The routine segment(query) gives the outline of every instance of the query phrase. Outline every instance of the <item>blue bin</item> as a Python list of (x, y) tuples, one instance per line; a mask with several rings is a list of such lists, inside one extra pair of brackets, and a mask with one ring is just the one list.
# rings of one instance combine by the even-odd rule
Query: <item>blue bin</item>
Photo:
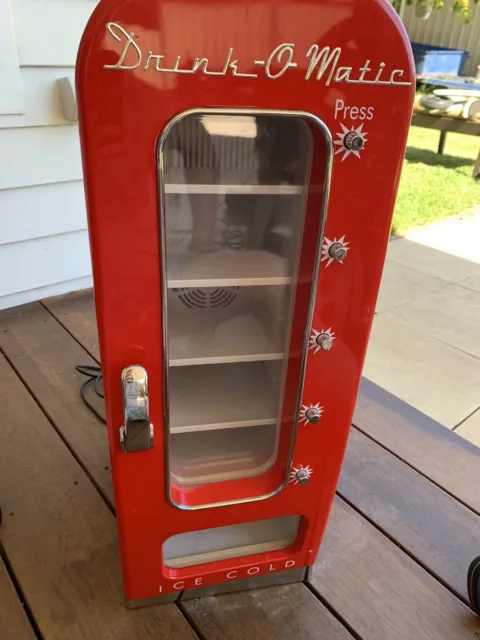
[(450, 49), (416, 43), (411, 43), (414, 56), (416, 72), (417, 76), (436, 75), (461, 75), (468, 57), (468, 52), (464, 50)]

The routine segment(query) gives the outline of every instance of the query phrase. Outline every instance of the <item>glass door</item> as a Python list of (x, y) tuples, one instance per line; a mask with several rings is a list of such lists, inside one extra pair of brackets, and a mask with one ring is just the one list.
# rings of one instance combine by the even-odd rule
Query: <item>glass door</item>
[[(263, 498), (278, 491), (285, 483), (289, 467), (303, 373), (301, 364), (315, 269), (312, 249), (307, 270), (308, 290), (297, 323), (296, 312), (301, 257), (314, 144), (311, 126), (300, 116), (285, 114), (205, 111), (188, 113), (171, 124), (162, 138), (159, 153), (164, 304), (165, 388), (169, 496), (172, 503), (186, 509)], [(318, 250), (319, 229), (313, 243)], [(317, 227), (322, 212), (316, 208)], [(294, 324), (299, 325), (295, 338)]]

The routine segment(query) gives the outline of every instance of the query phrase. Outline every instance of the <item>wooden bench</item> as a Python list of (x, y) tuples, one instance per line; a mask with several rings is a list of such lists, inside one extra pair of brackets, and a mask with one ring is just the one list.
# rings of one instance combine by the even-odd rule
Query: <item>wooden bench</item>
[(466, 580), (468, 564), (480, 551), (480, 450), (366, 380), (362, 383), (338, 491), (321, 552), (309, 582), (259, 589), (129, 611), (123, 603), (106, 427), (85, 407), (78, 394), (81, 378), (74, 368), (77, 363), (94, 363), (99, 360), (92, 292), (83, 292), (0, 312), (0, 410), (0, 503), (4, 512), (0, 531), (0, 640), (155, 640), (171, 638), (178, 640), (470, 640), (480, 637), (480, 620), (468, 606)]
[[(439, 155), (443, 154), (447, 133), (451, 132), (480, 137), (480, 121), (466, 120), (448, 117), (443, 117), (421, 113), (414, 113), (412, 117), (411, 125), (423, 128), (428, 128), (440, 131), (439, 142), (437, 152)], [(477, 179), (480, 175), (480, 150), (474, 168), (473, 177)]]

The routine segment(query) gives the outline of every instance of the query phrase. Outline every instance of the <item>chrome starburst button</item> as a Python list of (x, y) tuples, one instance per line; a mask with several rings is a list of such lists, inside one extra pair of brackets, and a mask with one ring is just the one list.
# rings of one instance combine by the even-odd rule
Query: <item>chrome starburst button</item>
[(298, 467), (293, 466), (290, 476), (290, 483), (293, 483), (294, 485), (301, 484), (306, 484), (310, 479), (313, 473), (312, 467), (308, 466), (304, 467), (303, 465), (298, 465)]
[(349, 155), (353, 155), (360, 159), (360, 151), (364, 149), (365, 144), (367, 140), (367, 133), (363, 131), (363, 124), (362, 124), (356, 128), (347, 128), (343, 123), (339, 123), (342, 129), (342, 132), (336, 134), (338, 139), (333, 143), (339, 148), (335, 151), (335, 155), (343, 153), (341, 161), (343, 162)]
[(321, 416), (324, 410), (322, 406), (318, 403), (314, 405), (302, 405), (299, 417), (299, 421), (303, 423), (307, 423), (316, 424), (320, 421)]
[(339, 239), (335, 238), (332, 240), (324, 237), (324, 243), (322, 249), (322, 255), (321, 262), (327, 261), (327, 268), (332, 262), (336, 261), (343, 265), (343, 261), (347, 256), (349, 242), (345, 242), (345, 235)]
[(335, 334), (330, 326), (330, 328), (319, 331), (312, 329), (309, 340), (309, 349), (314, 351), (314, 354), (321, 350), (329, 351), (332, 347), (335, 339)]

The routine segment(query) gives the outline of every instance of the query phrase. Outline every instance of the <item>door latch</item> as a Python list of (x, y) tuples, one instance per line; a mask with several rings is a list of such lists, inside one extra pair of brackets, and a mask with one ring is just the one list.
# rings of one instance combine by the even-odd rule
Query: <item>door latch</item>
[(124, 424), (120, 429), (120, 445), (122, 452), (139, 452), (153, 448), (153, 426), (150, 422), (148, 380), (147, 371), (142, 367), (135, 364), (124, 369), (121, 376), (124, 417)]

